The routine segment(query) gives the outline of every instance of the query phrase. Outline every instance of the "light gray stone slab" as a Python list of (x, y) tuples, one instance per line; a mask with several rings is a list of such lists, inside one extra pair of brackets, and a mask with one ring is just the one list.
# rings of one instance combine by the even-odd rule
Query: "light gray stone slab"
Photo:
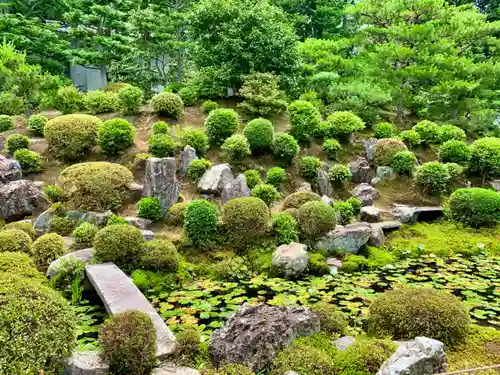
[(102, 362), (98, 351), (74, 351), (66, 368), (63, 373), (63, 375), (104, 375), (108, 369), (108, 365)]
[(50, 279), (56, 275), (61, 264), (65, 260), (70, 258), (74, 258), (86, 264), (88, 264), (91, 262), (95, 252), (92, 248), (88, 248), (79, 250), (65, 255), (57, 259), (50, 264), (47, 271), (46, 276)]

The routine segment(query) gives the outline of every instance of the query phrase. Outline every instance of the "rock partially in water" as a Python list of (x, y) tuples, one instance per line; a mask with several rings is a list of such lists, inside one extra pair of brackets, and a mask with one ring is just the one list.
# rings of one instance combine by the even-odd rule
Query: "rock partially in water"
[(356, 254), (362, 246), (364, 246), (369, 240), (372, 230), (371, 226), (367, 223), (355, 223), (344, 226), (338, 226), (333, 230), (329, 232), (323, 237), (318, 240), (315, 245), (316, 249), (321, 249), (330, 253), (334, 253), (339, 250)]
[(307, 268), (309, 257), (307, 253), (307, 246), (299, 243), (292, 243), (290, 244), (285, 244), (278, 247), (273, 254), (272, 259), (272, 264), (284, 277), (297, 277)]

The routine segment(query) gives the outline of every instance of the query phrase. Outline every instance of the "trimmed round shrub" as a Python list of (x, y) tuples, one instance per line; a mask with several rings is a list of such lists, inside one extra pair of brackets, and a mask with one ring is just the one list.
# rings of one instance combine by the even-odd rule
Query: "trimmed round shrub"
[(304, 192), (300, 191), (291, 194), (284, 199), (282, 206), (282, 210), (293, 209), (297, 209), (307, 202), (314, 201), (320, 201), (321, 197), (317, 194), (313, 192), (304, 191)]
[(284, 169), (279, 167), (272, 167), (268, 169), (267, 174), (267, 183), (271, 185), (272, 185), (278, 189), (282, 184), (286, 182), (286, 173)]
[(319, 316), (320, 320), (320, 330), (327, 333), (334, 334), (339, 334), (343, 335), (348, 327), (348, 325), (344, 315), (339, 311), (335, 305), (325, 302), (319, 302), (312, 305), (310, 309)]
[(116, 110), (118, 106), (118, 100), (117, 93), (112, 91), (107, 92), (99, 90), (95, 90), (93, 91), (88, 91), (85, 95), (83, 99), (83, 104), (86, 109), (92, 114), (98, 114), (103, 113), (112, 112)]
[(5, 115), (20, 115), (26, 109), (25, 100), (21, 97), (17, 96), (12, 93), (4, 91), (0, 93), (0, 113), (3, 113)]
[(380, 340), (368, 338), (362, 338), (356, 341), (344, 351), (340, 352), (339, 355), (335, 357), (336, 367), (337, 371), (342, 374), (376, 374), (383, 364), (395, 351), (397, 347), (389, 340)]
[(97, 143), (97, 133), (99, 128), (103, 122), (98, 118), (90, 115), (80, 114), (60, 116), (48, 121), (45, 127), (44, 134), (47, 140), (49, 148), (54, 152), (57, 158), (73, 160), (80, 158), (93, 148)]
[(323, 150), (327, 155), (328, 159), (335, 160), (337, 160), (339, 156), (342, 149), (342, 147), (338, 141), (334, 139), (326, 139), (323, 144)]
[(60, 202), (63, 200), (64, 196), (64, 192), (60, 186), (56, 185), (44, 185), (43, 190), (45, 196), (51, 203), (55, 203)]
[(439, 126), (435, 123), (427, 120), (423, 120), (418, 123), (412, 127), (412, 130), (416, 131), (420, 136), (422, 143), (428, 144), (435, 143), (439, 141)]
[(115, 155), (120, 154), (125, 150), (130, 147), (133, 143), (135, 130), (133, 125), (124, 119), (115, 118), (104, 122), (98, 129), (98, 142), (101, 152), (106, 155)]
[(12, 230), (10, 229), (20, 230), (24, 232), (29, 235), (29, 236), (33, 241), (36, 237), (36, 232), (33, 226), (30, 222), (24, 221), (16, 221), (18, 222), (14, 222), (6, 224), (1, 230)]
[(104, 323), (99, 332), (99, 340), (101, 351), (101, 356), (104, 361), (109, 364), (110, 372), (125, 375), (142, 375), (149, 374), (156, 363), (156, 329), (150, 317), (144, 313), (136, 310), (132, 310), (114, 315)]
[(178, 91), (179, 98), (180, 97), (181, 98), (184, 105), (189, 106), (193, 106), (197, 104), (198, 98), (198, 92), (192, 87), (187, 86), (182, 88)]
[(407, 147), (402, 141), (395, 139), (389, 138), (378, 140), (378, 142), (373, 146), (373, 158), (375, 165), (382, 166), (391, 166), (393, 158), (396, 153), (403, 151), (408, 151)]
[(447, 141), (453, 140), (457, 140), (462, 141), (466, 140), (466, 134), (464, 130), (456, 126), (445, 124), (447, 125), (443, 125), (439, 126), (438, 131), (438, 139), (440, 143), (443, 143)]
[(199, 331), (195, 328), (190, 327), (186, 327), (181, 331), (176, 334), (176, 355), (178, 359), (177, 362), (182, 363), (192, 363), (196, 360), (196, 356), (199, 354), (200, 350), (199, 346), (201, 341), (201, 336)]
[(209, 160), (205, 159), (196, 159), (198, 160), (193, 160), (189, 166), (187, 171), (187, 175), (189, 179), (195, 182), (198, 182), (202, 177), (205, 172), (210, 168), (211, 168), (212, 164)]
[(205, 121), (205, 131), (210, 143), (214, 145), (220, 145), (228, 138), (235, 133), (239, 125), (239, 118), (237, 113), (231, 109), (222, 108), (211, 111)]
[(14, 152), (14, 159), (19, 162), (19, 166), (20, 165), (23, 172), (27, 174), (30, 173), (36, 173), (42, 171), (43, 169), (41, 157), (38, 153), (25, 149), (20, 149)]
[(217, 102), (209, 100), (203, 102), (202, 106), (205, 113), (210, 113), (211, 111), (219, 108), (219, 104)]
[(337, 137), (344, 138), (355, 132), (359, 131), (365, 128), (365, 124), (361, 118), (351, 112), (345, 111), (339, 111), (335, 112), (328, 116), (329, 132), (331, 137)]
[(133, 176), (130, 170), (119, 164), (104, 162), (89, 162), (87, 163), (75, 164), (63, 170), (59, 178), (59, 183), (64, 192), (65, 199), (71, 207), (80, 209), (96, 211), (111, 210), (120, 208), (125, 200), (130, 196), (130, 191), (127, 185), (133, 181)]
[(3, 114), (1, 115), (0, 116), (0, 132), (2, 132), (12, 130), (14, 129), (14, 122), (11, 116)]
[(123, 269), (133, 269), (135, 265), (138, 265), (142, 250), (145, 241), (142, 232), (136, 227), (129, 225), (108, 225), (99, 231), (94, 238), (93, 246), (95, 254), (99, 261), (104, 263), (111, 262)]
[(473, 227), (494, 226), (500, 223), (500, 193), (491, 190), (480, 188), (462, 188), (454, 191), (451, 195), (448, 204), (447, 216), (454, 221), (460, 222)]
[(339, 201), (340, 202), (335, 202), (332, 207), (336, 211), (338, 215), (338, 219), (340, 220), (339, 224), (344, 225), (346, 225), (350, 223), (354, 215), (354, 211), (353, 208), (349, 202), (345, 202)]
[(156, 197), (143, 197), (138, 201), (136, 208), (136, 214), (138, 217), (148, 219), (154, 222), (161, 220), (163, 218), (162, 209), (159, 199)]
[(464, 171), (464, 168), (458, 164), (454, 163), (447, 163), (444, 165), (447, 170), (451, 180), (454, 181), (458, 180), (462, 175)]
[(83, 107), (83, 95), (76, 87), (71, 85), (71, 86), (60, 87), (57, 91), (52, 101), (54, 108), (61, 111), (65, 114), (70, 114), (76, 112)]
[(316, 181), (318, 172), (321, 168), (321, 161), (319, 158), (311, 156), (305, 156), (301, 158), (299, 169), (300, 175), (304, 178), (309, 181)]
[(274, 138), (274, 128), (272, 124), (269, 120), (262, 118), (258, 118), (249, 122), (245, 128), (244, 134), (247, 139), (251, 149), (253, 152), (258, 151), (264, 151), (271, 148), (273, 144)]
[(166, 216), (166, 223), (170, 225), (177, 226), (183, 225), (185, 216), (186, 209), (188, 204), (187, 202), (180, 202), (182, 203), (177, 203), (171, 206), (168, 210)]
[(354, 215), (355, 215), (359, 214), (362, 206), (361, 205), (361, 201), (355, 197), (352, 197), (346, 200), (346, 202), (350, 204), (353, 210)]
[(66, 245), (63, 238), (59, 235), (55, 233), (47, 233), (38, 238), (33, 244), (33, 256), (35, 264), (38, 270), (45, 273), (50, 264), (57, 259), (66, 253)]
[(410, 151), (401, 151), (394, 154), (391, 165), (392, 169), (397, 173), (403, 175), (411, 175), (416, 166), (417, 159), (414, 153)]
[(122, 217), (118, 215), (111, 215), (108, 220), (106, 224), (106, 226), (115, 225), (129, 225), (127, 221)]
[(245, 136), (237, 134), (235, 134), (225, 140), (225, 141), (221, 147), (221, 149), (226, 155), (230, 161), (236, 163), (241, 161), (248, 156), (251, 155), (251, 152), (249, 144)]
[(307, 142), (315, 135), (321, 121), (321, 116), (318, 108), (310, 102), (303, 100), (296, 100), (289, 104), (288, 109), (287, 107), (292, 128), (291, 131), (292, 136), (297, 140), (303, 142)]
[(117, 95), (118, 107), (121, 113), (125, 115), (131, 115), (139, 113), (142, 104), (144, 100), (144, 95), (143, 91), (139, 88), (131, 85), (127, 85), (120, 89), (118, 91)]
[(314, 201), (303, 204), (298, 211), (297, 218), (302, 236), (307, 239), (311, 240), (322, 236), (335, 227), (336, 223), (336, 214), (334, 209), (322, 201)]
[(155, 239), (144, 243), (144, 247), (140, 259), (140, 266), (145, 269), (157, 272), (173, 273), (177, 272), (179, 262), (178, 255), (176, 248), (170, 241), (166, 240)]
[(374, 137), (378, 139), (390, 138), (394, 138), (396, 134), (396, 129), (393, 124), (384, 122), (385, 123), (380, 123), (374, 126)]
[(5, 252), (22, 252), (31, 255), (32, 253), (32, 247), (33, 243), (31, 238), (25, 231), (17, 229), (8, 229), (0, 231), (0, 253)]
[(152, 134), (148, 139), (148, 152), (154, 156), (159, 158), (170, 156), (174, 156), (176, 149), (176, 145), (173, 139), (169, 135), (165, 134)]
[(11, 154), (13, 154), (18, 150), (22, 149), (26, 149), (30, 146), (30, 141), (28, 137), (20, 134), (13, 134), (9, 136), (8, 136), (5, 143), (5, 147), (7, 151)]
[(261, 236), (267, 233), (270, 215), (268, 207), (264, 201), (255, 197), (245, 197), (243, 198), (236, 198), (227, 202), (223, 207), (222, 221), (229, 233), (241, 241)]
[(335, 185), (341, 185), (351, 180), (353, 176), (351, 171), (349, 167), (344, 165), (338, 164), (331, 166), (328, 173), (328, 177), (330, 182)]
[(441, 145), (439, 151), (439, 159), (443, 162), (449, 163), (447, 162), (462, 164), (466, 164), (470, 160), (471, 156), (471, 152), (468, 145), (464, 141), (458, 140), (448, 140)]
[(280, 133), (275, 135), (274, 142), (273, 147), (272, 147), (275, 157), (281, 160), (284, 164), (289, 165), (299, 153), (300, 149), (298, 142), (290, 135), (286, 133)]
[(184, 230), (186, 235), (190, 240), (194, 247), (208, 246), (210, 241), (213, 240), (218, 228), (219, 222), (219, 213), (216, 206), (212, 203), (205, 200), (193, 200), (187, 205), (184, 220)]
[(247, 185), (250, 189), (252, 189), (256, 186), (262, 183), (261, 175), (259, 171), (255, 170), (248, 170), (244, 172), (244, 175), (246, 179)]
[(419, 133), (413, 130), (406, 130), (408, 131), (404, 131), (399, 134), (399, 139), (400, 139), (409, 147), (413, 147), (417, 146), (421, 144), (422, 140)]
[(424, 336), (438, 340), (450, 346), (462, 343), (466, 338), (470, 322), (469, 316), (459, 299), (444, 291), (428, 288), (410, 288), (406, 287), (383, 293), (370, 305), (369, 314), (371, 323), (375, 332), (382, 336), (390, 336), (396, 340), (411, 340), (418, 336)]
[(31, 279), (35, 281), (45, 282), (47, 280), (45, 276), (37, 270), (34, 263), (32, 258), (26, 254), (17, 252), (2, 252), (0, 255), (0, 274), (7, 273), (11, 273), (19, 277)]
[(76, 227), (76, 223), (66, 216), (55, 216), (51, 218), (49, 225), (48, 232), (56, 233), (62, 236), (69, 236)]
[(295, 218), (289, 214), (281, 212), (273, 216), (272, 221), (272, 232), (275, 238), (277, 245), (287, 244), (299, 241), (299, 233), (298, 224)]
[(424, 193), (431, 194), (435, 194), (440, 193), (446, 190), (449, 184), (450, 180), (450, 176), (445, 166), (438, 162), (429, 162), (425, 163), (417, 168), (414, 177), (415, 183)]
[(84, 222), (76, 227), (72, 233), (72, 235), (75, 239), (76, 245), (80, 248), (86, 248), (91, 247), (94, 239), (99, 229), (96, 225), (86, 222)]
[(279, 200), (281, 196), (279, 192), (277, 190), (275, 186), (268, 184), (259, 184), (252, 189), (252, 196), (258, 198), (259, 198), (265, 202), (268, 206), (270, 206), (275, 202)]
[(170, 126), (164, 121), (158, 121), (152, 125), (152, 134), (169, 134), (170, 132)]
[(177, 119), (181, 117), (183, 113), (184, 109), (184, 104), (180, 96), (171, 92), (163, 92), (157, 94), (152, 98), (151, 103), (153, 110), (156, 112), (169, 117)]
[(495, 177), (500, 176), (500, 138), (490, 137), (479, 139), (472, 143), (470, 148), (471, 152), (471, 157), (469, 166), (470, 172), (477, 173), (485, 177)]
[(45, 126), (48, 121), (48, 120), (45, 116), (41, 115), (31, 115), (28, 121), (28, 128), (35, 134), (43, 136)]
[(208, 150), (209, 146), (209, 141), (207, 136), (203, 130), (187, 129), (184, 133), (181, 138), (181, 143), (183, 147), (188, 145), (192, 147), (196, 150), (197, 154), (204, 154)]
[(0, 344), (2, 351), (0, 358), (0, 367), (5, 374), (39, 374), (41, 369), (47, 374), (61, 374), (75, 346), (76, 338), (76, 320), (73, 308), (69, 304), (59, 293), (35, 280), (31, 280), (17, 275), (6, 273), (0, 279)]

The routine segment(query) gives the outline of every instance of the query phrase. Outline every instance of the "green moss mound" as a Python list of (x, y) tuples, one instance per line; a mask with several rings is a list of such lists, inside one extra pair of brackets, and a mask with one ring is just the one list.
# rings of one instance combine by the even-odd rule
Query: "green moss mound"
[(325, 234), (336, 226), (336, 214), (334, 209), (322, 201), (312, 201), (304, 204), (298, 209), (297, 220), (303, 237), (311, 240), (319, 237)]
[(33, 242), (29, 235), (25, 232), (21, 230), (15, 229), (9, 229), (0, 231), (0, 253), (5, 252), (22, 252), (30, 255), (32, 252), (32, 246)]
[(264, 235), (267, 232), (270, 218), (269, 210), (265, 202), (258, 198), (251, 197), (233, 199), (226, 203), (223, 208), (222, 221), (229, 233), (234, 236), (240, 239), (249, 239)]
[(320, 201), (321, 197), (317, 194), (312, 192), (295, 192), (286, 197), (284, 201), (283, 200), (282, 210), (285, 210), (293, 208), (297, 209), (301, 207), (305, 203), (311, 201)]
[(500, 194), (496, 191), (479, 188), (465, 188), (454, 191), (450, 197), (448, 204), (449, 210), (448, 209), (449, 217), (453, 220), (473, 227), (494, 226), (500, 223)]
[(142, 253), (140, 259), (140, 263), (143, 268), (154, 271), (170, 273), (174, 273), (177, 271), (179, 263), (178, 254), (176, 248), (169, 240), (156, 240), (146, 241), (144, 244)]
[(389, 138), (385, 138), (379, 140), (373, 147), (373, 157), (375, 165), (384, 166), (391, 166), (394, 156), (399, 152), (404, 151), (408, 151), (406, 145), (402, 141), (395, 139)]
[(38, 238), (33, 245), (33, 255), (36, 266), (41, 272), (46, 272), (50, 263), (62, 256), (66, 251), (66, 245), (63, 238), (59, 235), (55, 233), (47, 233)]
[(312, 311), (313, 311), (319, 316), (320, 320), (320, 328), (322, 332), (343, 334), (346, 332), (347, 326), (347, 322), (344, 316), (341, 312), (337, 310), (336, 306), (325, 302), (319, 302), (311, 306)]
[(169, 92), (163, 92), (156, 95), (152, 98), (151, 103), (154, 111), (163, 115), (177, 119), (181, 117), (183, 113), (184, 109), (184, 104), (180, 96), (176, 94)]
[(0, 255), (0, 273), (11, 273), (16, 275), (20, 277), (31, 279), (42, 282), (46, 281), (45, 276), (37, 270), (33, 261), (27, 254), (15, 252), (2, 252)]
[(24, 232), (29, 235), (33, 241), (36, 237), (36, 232), (33, 226), (30, 222), (24, 221), (16, 221), (18, 222), (14, 222), (6, 224), (2, 229), (2, 230), (6, 230), (13, 229), (20, 230)]
[(171, 206), (167, 212), (166, 217), (166, 223), (169, 225), (178, 226), (182, 225), (184, 221), (185, 213), (188, 203), (186, 202), (180, 202), (182, 203), (177, 203)]

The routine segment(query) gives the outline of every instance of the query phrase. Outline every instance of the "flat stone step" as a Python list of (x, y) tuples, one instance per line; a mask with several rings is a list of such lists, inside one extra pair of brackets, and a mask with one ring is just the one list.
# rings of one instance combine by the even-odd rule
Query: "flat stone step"
[(154, 324), (157, 331), (157, 358), (164, 359), (175, 350), (175, 337), (163, 320), (146, 298), (135, 285), (129, 277), (115, 265), (111, 263), (106, 264), (97, 264), (89, 265), (85, 268), (87, 276), (100, 297), (106, 309), (109, 314), (116, 314), (131, 310), (138, 310), (150, 316)]

